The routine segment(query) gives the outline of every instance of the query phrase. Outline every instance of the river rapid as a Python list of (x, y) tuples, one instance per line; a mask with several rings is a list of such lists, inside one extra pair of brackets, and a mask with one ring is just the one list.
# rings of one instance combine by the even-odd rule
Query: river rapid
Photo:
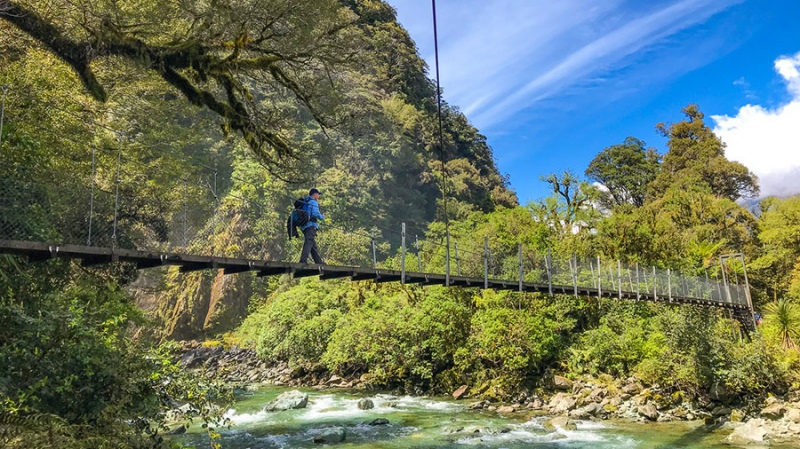
[[(521, 413), (503, 417), (491, 412), (467, 410), (467, 402), (443, 398), (400, 396), (377, 394), (305, 390), (309, 395), (308, 405), (302, 409), (274, 412), (263, 411), (266, 404), (287, 389), (275, 387), (266, 387), (240, 396), (226, 415), (234, 425), (229, 429), (222, 429), (220, 442), (225, 449), (290, 448), (308, 448), (328, 446), (347, 448), (565, 448), (640, 448), (647, 449), (692, 448), (703, 449), (729, 447), (721, 442), (730, 431), (708, 430), (701, 421), (670, 423), (637, 423), (618, 421), (576, 421), (577, 430), (549, 429), (545, 424), (549, 417)], [(185, 447), (210, 448), (211, 444), (205, 431), (196, 423), (185, 434), (169, 437), (172, 441)], [(344, 433), (344, 441), (336, 443), (314, 443), (322, 436), (335, 431)], [(371, 399), (375, 407), (369, 410), (359, 410), (358, 401), (363, 398)], [(388, 420), (388, 424), (376, 425), (369, 424), (380, 418)]]

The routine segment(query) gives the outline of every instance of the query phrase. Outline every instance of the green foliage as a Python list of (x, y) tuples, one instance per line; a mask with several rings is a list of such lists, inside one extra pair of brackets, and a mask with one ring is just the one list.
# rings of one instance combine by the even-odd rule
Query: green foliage
[(740, 163), (728, 160), (724, 155), (724, 144), (703, 121), (704, 115), (696, 105), (690, 105), (682, 110), (687, 119), (667, 126), (662, 123), (657, 126), (660, 133), (669, 139), (668, 144), (669, 150), (664, 156), (660, 174), (653, 181), (650, 186), (655, 197), (659, 196), (671, 185), (679, 181), (684, 182), (691, 177), (692, 183), (705, 185), (716, 196), (734, 201), (740, 198), (757, 196), (759, 190), (756, 176)]
[(609, 209), (622, 205), (632, 205), (639, 208), (644, 204), (648, 185), (655, 177), (660, 169), (660, 157), (654, 149), (646, 149), (644, 142), (633, 137), (627, 137), (623, 144), (614, 145), (603, 150), (591, 161), (585, 173), (588, 178), (603, 185), (606, 189), (600, 192), (601, 205)]
[(453, 357), (456, 350), (464, 344), (470, 312), (463, 299), (443, 290), (434, 291), (418, 299), (414, 296), (420, 292), (401, 290), (393, 294), (384, 291), (382, 296), (370, 295), (365, 297), (363, 306), (351, 311), (332, 334), (328, 348), (321, 360), (332, 370), (341, 373), (369, 372), (369, 381), (378, 386), (404, 385), (410, 391), (420, 388), (430, 388), (438, 374), (453, 366)]
[(460, 348), (456, 354), (457, 367), (464, 372), (475, 373), (477, 383), (497, 378), (507, 385), (518, 384), (542, 374), (549, 367), (559, 359), (561, 351), (565, 348), (569, 335), (576, 323), (575, 319), (569, 316), (570, 304), (564, 301), (550, 302), (537, 299), (522, 298), (515, 308), (510, 294), (486, 291), (478, 300), (478, 308), (472, 318), (469, 338), (464, 346)]
[(778, 299), (780, 300), (766, 304), (763, 325), (765, 335), (776, 339), (784, 350), (797, 348), (797, 343), (800, 342), (800, 305), (793, 301), (786, 299)]
[(7, 447), (39, 447), (47, 445), (62, 447), (159, 447), (168, 410), (183, 401), (190, 403), (182, 418), (198, 418), (212, 424), (221, 410), (214, 403), (227, 400), (225, 390), (212, 381), (203, 382), (175, 366), (171, 347), (152, 346), (152, 342), (132, 339), (130, 327), (145, 325), (141, 312), (120, 287), (96, 274), (76, 272), (67, 264), (57, 263), (43, 269), (25, 264), (13, 264), (4, 262), (0, 266), (0, 319), (4, 324), (0, 332), (0, 357), (7, 362), (0, 366), (0, 441)]

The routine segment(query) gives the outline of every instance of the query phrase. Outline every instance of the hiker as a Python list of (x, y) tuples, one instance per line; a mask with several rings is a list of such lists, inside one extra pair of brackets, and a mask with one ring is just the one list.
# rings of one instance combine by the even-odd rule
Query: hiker
[(300, 259), (300, 263), (306, 263), (310, 254), (316, 264), (325, 264), (319, 252), (316, 242), (316, 235), (319, 228), (318, 221), (324, 220), (324, 216), (320, 211), (318, 200), (321, 193), (315, 187), (309, 191), (309, 195), (304, 198), (305, 205), (305, 209), (308, 214), (308, 222), (301, 226), (301, 230), (304, 235), (304, 243)]

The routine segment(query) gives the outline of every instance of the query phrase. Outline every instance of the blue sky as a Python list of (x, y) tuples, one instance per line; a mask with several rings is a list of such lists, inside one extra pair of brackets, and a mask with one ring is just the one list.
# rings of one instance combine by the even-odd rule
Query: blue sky
[[(446, 101), (459, 107), (485, 136), (492, 147), (501, 172), (510, 174), (511, 184), (523, 204), (550, 194), (539, 176), (569, 170), (580, 176), (596, 153), (633, 135), (665, 153), (665, 140), (654, 131), (656, 123), (681, 121), (681, 107), (697, 102), (709, 123), (728, 145), (727, 157), (742, 162), (760, 177), (763, 195), (800, 194), (800, 9), (800, 0), (657, 0), (653, 1), (595, 0), (437, 0), (441, 83)], [(387, 0), (397, 10), (398, 20), (409, 32), (435, 77), (431, 1), (427, 0)]]

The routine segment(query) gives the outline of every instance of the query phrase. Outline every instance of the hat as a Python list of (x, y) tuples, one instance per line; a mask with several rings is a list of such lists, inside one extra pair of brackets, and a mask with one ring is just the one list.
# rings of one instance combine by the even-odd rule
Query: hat
[(316, 193), (321, 195), (320, 191), (315, 188), (311, 188), (309, 192), (309, 196), (310, 196)]

